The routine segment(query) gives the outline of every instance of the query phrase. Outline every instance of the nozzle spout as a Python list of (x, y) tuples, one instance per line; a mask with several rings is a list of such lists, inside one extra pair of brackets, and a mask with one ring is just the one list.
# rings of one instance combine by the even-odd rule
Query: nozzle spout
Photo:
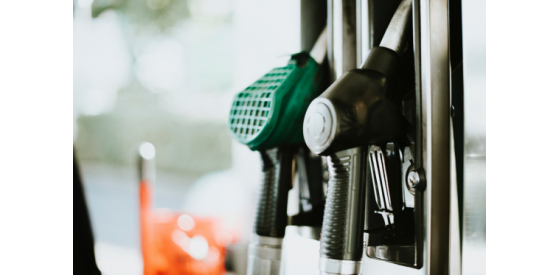
[(411, 25), (412, 0), (402, 0), (391, 20), (389, 25), (384, 35), (380, 44), (380, 47), (388, 48), (401, 55), (406, 45), (406, 37)]

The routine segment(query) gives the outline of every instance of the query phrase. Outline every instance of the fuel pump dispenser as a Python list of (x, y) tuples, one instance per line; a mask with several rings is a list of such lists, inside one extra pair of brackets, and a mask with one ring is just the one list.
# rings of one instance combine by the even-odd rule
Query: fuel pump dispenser
[[(327, 53), (331, 85), (322, 93), (317, 89), (296, 108), (304, 108), (304, 115), (297, 110), (288, 108), (293, 99), (272, 87), (270, 92), (257, 91), (251, 94), (251, 87), (237, 96), (230, 117), (230, 130), (241, 142), (262, 153), (266, 176), (263, 185), (253, 240), (249, 254), (249, 274), (275, 274), (279, 273), (282, 230), (287, 223), (320, 227), (318, 257), (318, 274), (328, 274), (474, 274), (472, 266), (461, 265), (485, 244), (485, 226), (484, 205), (473, 203), (485, 195), (484, 188), (485, 132), (474, 126), (473, 118), (475, 94), (484, 100), (483, 90), (462, 91), (481, 81), (471, 58), (482, 49), (472, 30), (468, 42), (462, 31), (481, 26), (470, 3), (459, 0), (328, 0), (322, 1), (302, 0), (302, 7), (317, 7), (327, 4)], [(300, 214), (284, 221), (286, 191), (291, 187), (291, 178), (283, 182), (290, 168), (285, 168), (295, 156), (300, 186)], [(254, 127), (236, 127), (243, 117), (235, 115), (236, 110), (245, 115), (252, 107), (241, 110), (237, 106), (252, 106), (262, 101), (273, 103), (274, 109), (266, 110), (264, 122), (269, 129)], [(322, 208), (323, 195), (318, 188), (319, 172), (318, 155), (325, 160), (328, 171), (326, 200)], [(273, 221), (277, 229), (274, 234), (261, 231), (260, 220)], [(302, 33), (318, 22), (302, 19)], [(289, 122), (303, 131), (285, 130), (281, 125)], [(306, 55), (294, 55), (290, 64), (309, 64), (299, 61)], [(290, 82), (290, 68), (279, 83)], [(477, 173), (477, 180), (465, 177), (468, 173)], [(250, 118), (247, 123), (260, 123), (260, 119)], [(477, 144), (479, 150), (468, 155), (475, 147), (466, 144)], [(476, 214), (462, 216), (466, 209)], [(270, 100), (259, 99), (269, 92)], [(466, 53), (470, 54), (471, 60), (462, 60)], [(322, 220), (316, 217), (322, 212)]]

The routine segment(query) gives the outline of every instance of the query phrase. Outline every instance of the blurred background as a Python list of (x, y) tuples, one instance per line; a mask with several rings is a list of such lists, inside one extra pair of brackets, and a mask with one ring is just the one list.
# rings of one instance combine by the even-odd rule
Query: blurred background
[[(155, 145), (157, 174), (154, 189), (154, 207), (218, 218), (229, 228), (244, 234), (231, 249), (240, 255), (246, 256), (246, 246), (251, 230), (260, 172), (259, 155), (234, 141), (228, 133), (227, 119), (234, 94), (249, 85), (274, 67), (285, 65), (291, 54), (300, 51), (300, 0), (74, 0), (73, 5), (73, 99), (74, 147), (82, 176), (93, 229), (97, 262), (103, 274), (142, 274), (142, 262), (139, 235), (137, 149), (141, 142), (148, 141)], [(241, 274), (245, 273), (245, 260), (239, 257), (232, 260)]]

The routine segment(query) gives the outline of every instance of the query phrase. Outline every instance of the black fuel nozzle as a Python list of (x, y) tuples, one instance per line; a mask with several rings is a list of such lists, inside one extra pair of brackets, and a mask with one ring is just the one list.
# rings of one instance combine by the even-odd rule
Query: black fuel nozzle
[(406, 48), (406, 37), (410, 29), (412, 0), (403, 0), (397, 9), (391, 21), (379, 47), (373, 47), (361, 69), (351, 70), (343, 75), (310, 104), (305, 116), (303, 129), (305, 142), (312, 152), (328, 157), (329, 179), (326, 203), (321, 235), (321, 257), (319, 266), (322, 274), (360, 274), (363, 243), (366, 177), (368, 172), (367, 165), (370, 145), (385, 144), (403, 135), (404, 131), (404, 121), (396, 95), (392, 88), (401, 62), (401, 55)]

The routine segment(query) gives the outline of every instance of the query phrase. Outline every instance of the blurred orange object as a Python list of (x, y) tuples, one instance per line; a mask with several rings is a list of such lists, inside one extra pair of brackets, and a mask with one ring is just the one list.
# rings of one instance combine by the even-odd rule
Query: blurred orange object
[(148, 180), (142, 180), (140, 184), (140, 205), (141, 245), (144, 264), (144, 275), (221, 275), (226, 273), (225, 264), (226, 246), (234, 242), (235, 236), (223, 228), (217, 219), (194, 216), (165, 209), (152, 209), (152, 183)]

